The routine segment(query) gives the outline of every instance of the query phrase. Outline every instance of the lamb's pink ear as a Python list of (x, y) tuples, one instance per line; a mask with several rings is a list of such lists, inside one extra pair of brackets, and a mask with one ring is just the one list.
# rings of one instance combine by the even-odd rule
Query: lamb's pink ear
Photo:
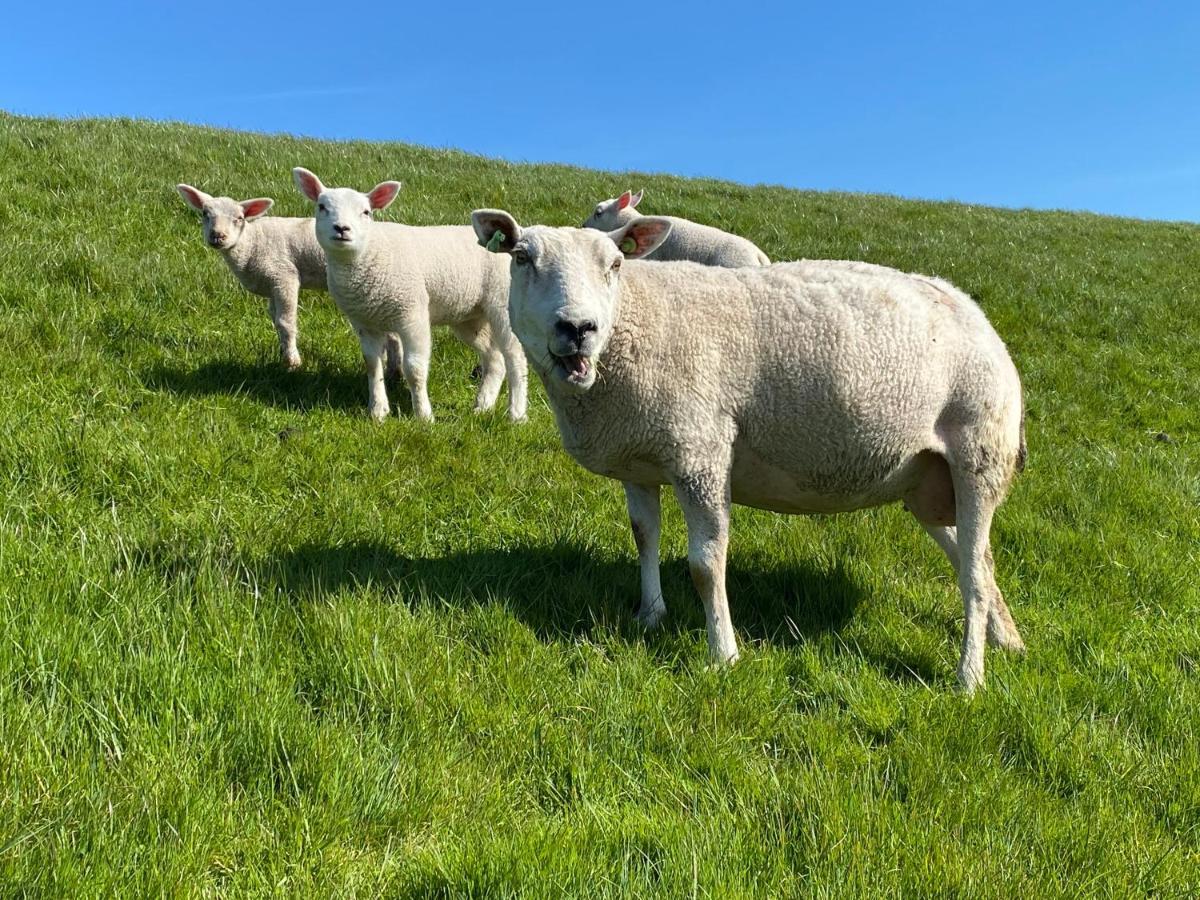
[(367, 194), (371, 209), (380, 210), (385, 208), (392, 203), (402, 186), (400, 182), (394, 181), (387, 181), (379, 184)]
[(318, 177), (310, 171), (302, 167), (294, 167), (293, 172), (294, 181), (301, 193), (311, 201), (316, 202), (319, 196), (325, 189)]
[(638, 259), (646, 256), (659, 247), (669, 234), (672, 224), (669, 219), (657, 217), (640, 217), (631, 223), (608, 234), (627, 259)]
[(205, 202), (212, 197), (187, 184), (179, 184), (175, 186), (183, 199), (190, 207), (196, 211), (203, 211)]
[(644, 192), (644, 188), (632, 196), (629, 203), (629, 208), (636, 208), (643, 198)]
[(247, 221), (252, 221), (262, 216), (270, 209), (273, 204), (273, 199), (267, 198), (258, 198), (244, 201), (239, 204)]
[(622, 210), (631, 205), (631, 190), (627, 190), (621, 194), (617, 201), (617, 209)]
[(492, 252), (509, 253), (513, 250), (520, 239), (522, 230), (514, 218), (506, 211), (491, 209), (482, 209), (472, 212), (472, 222), (479, 244)]

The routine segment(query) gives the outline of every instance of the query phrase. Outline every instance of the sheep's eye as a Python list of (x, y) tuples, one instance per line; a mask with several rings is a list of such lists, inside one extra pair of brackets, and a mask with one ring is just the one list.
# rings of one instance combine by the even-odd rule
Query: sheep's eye
[(528, 253), (524, 249), (518, 248), (512, 252), (512, 257), (518, 265), (526, 265), (530, 261)]
[(327, 211), (326, 206), (324, 203), (319, 203), (318, 206), (318, 210), (322, 212), (326, 212)]
[(203, 210), (202, 213), (202, 217), (206, 220), (210, 218), (210, 214), (207, 210)]
[(612, 262), (611, 269), (614, 273), (620, 270), (622, 263), (622, 257), (618, 257)]
[(363, 211), (363, 215), (368, 217), (371, 215), (371, 211), (372, 210), (368, 209)]
[(244, 223), (244, 217), (242, 216), (238, 216), (235, 220), (236, 224), (240, 224)]
[(602, 214), (603, 210), (603, 206), (602, 205), (598, 205), (595, 210), (595, 214), (598, 215)]

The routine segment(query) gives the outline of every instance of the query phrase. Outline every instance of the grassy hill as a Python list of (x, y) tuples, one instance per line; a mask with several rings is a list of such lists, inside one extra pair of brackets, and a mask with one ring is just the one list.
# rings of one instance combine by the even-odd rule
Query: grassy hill
[[(918, 202), (501, 162), (405, 145), (325, 142), (132, 121), (48, 121), (0, 115), (0, 895), (768, 896), (984, 896), (1195, 895), (1200, 889), (1200, 234), (1196, 226)], [(440, 334), (429, 388), (438, 422), (368, 421), (358, 345), (326, 296), (305, 295), (300, 320), (301, 373), (282, 372), (264, 303), (237, 287), (172, 188), (180, 180), (235, 197), (275, 196), (277, 214), (308, 214), (288, 171), (303, 163), (331, 184), (406, 183), (386, 217), (417, 223), (465, 222), (473, 207), (504, 206), (525, 223), (578, 223), (597, 199), (644, 185), (646, 209), (700, 219), (750, 236), (774, 258), (851, 257), (946, 277), (976, 297), (1008, 344), (1026, 385), (1030, 463), (993, 530), (999, 580), (1030, 649), (1026, 659), (988, 653), (988, 689), (969, 700), (953, 691), (962, 607), (943, 555), (899, 507), (818, 520), (735, 510), (728, 585), (744, 660), (729, 672), (708, 670), (702, 609), (687, 577), (683, 520), (665, 503), (663, 583), (670, 612), (661, 631), (645, 636), (631, 622), (639, 575), (619, 485), (580, 470), (563, 452), (539, 384), (533, 387), (529, 426), (471, 414), (470, 351)]]

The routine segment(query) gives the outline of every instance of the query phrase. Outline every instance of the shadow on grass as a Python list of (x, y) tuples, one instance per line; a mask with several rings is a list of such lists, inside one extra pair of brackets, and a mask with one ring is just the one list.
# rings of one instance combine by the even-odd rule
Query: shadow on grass
[[(609, 622), (631, 639), (643, 633), (631, 616), (639, 596), (639, 570), (635, 558), (608, 561), (578, 545), (566, 544), (459, 552), (437, 558), (408, 558), (379, 542), (361, 541), (339, 546), (306, 545), (281, 555), (257, 561), (254, 567), (262, 586), (273, 585), (294, 602), (310, 602), (336, 592), (369, 585), (394, 601), (414, 604), (428, 601), (463, 606), (500, 602), (545, 641), (584, 634), (598, 622)], [(831, 571), (818, 570), (800, 561), (765, 570), (730, 567), (727, 577), (736, 628), (750, 638), (787, 646), (826, 632), (838, 632), (852, 616), (862, 597), (861, 590), (840, 567)], [(668, 634), (704, 627), (703, 609), (688, 576), (686, 559), (669, 559), (662, 566), (663, 586), (669, 611), (662, 627)]]
[[(161, 364), (143, 375), (142, 382), (150, 389), (188, 397), (220, 395), (247, 397), (264, 404), (289, 409), (331, 408), (366, 413), (366, 378), (360, 370), (350, 372), (323, 365), (315, 367), (310, 358), (298, 372), (287, 372), (280, 362), (248, 362), (230, 359), (210, 361), (194, 369)], [(407, 401), (407, 391), (393, 391), (392, 401)]]

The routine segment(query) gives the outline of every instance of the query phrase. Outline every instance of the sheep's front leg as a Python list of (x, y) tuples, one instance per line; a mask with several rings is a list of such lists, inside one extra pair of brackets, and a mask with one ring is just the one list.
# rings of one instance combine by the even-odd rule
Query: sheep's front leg
[(640, 623), (648, 629), (656, 626), (667, 611), (661, 591), (659, 557), (660, 531), (660, 489), (658, 485), (646, 486), (625, 482), (624, 486), (632, 531), (639, 556), (641, 575), (641, 603), (635, 614)]
[(673, 486), (688, 528), (688, 554), (691, 576), (705, 606), (710, 657), (714, 663), (734, 663), (738, 657), (737, 644), (731, 621), (725, 583), (725, 574), (731, 500), (728, 468), (717, 471), (709, 470), (692, 472), (678, 479)]
[(427, 391), (427, 384), (432, 342), (430, 326), (427, 318), (416, 321), (405, 322), (400, 332), (400, 338), (403, 345), (403, 372), (409, 388), (414, 416), (419, 419), (431, 421), (434, 417)]
[(371, 333), (360, 327), (356, 327), (356, 332), (359, 338), (367, 374), (369, 415), (376, 421), (382, 421), (387, 418), (390, 408), (384, 381), (384, 366), (383, 362), (385, 341), (382, 336)]
[(278, 335), (281, 359), (288, 370), (293, 371), (300, 367), (301, 359), (297, 346), (297, 315), (299, 283), (285, 282), (277, 285), (273, 288), (269, 307), (274, 326)]

